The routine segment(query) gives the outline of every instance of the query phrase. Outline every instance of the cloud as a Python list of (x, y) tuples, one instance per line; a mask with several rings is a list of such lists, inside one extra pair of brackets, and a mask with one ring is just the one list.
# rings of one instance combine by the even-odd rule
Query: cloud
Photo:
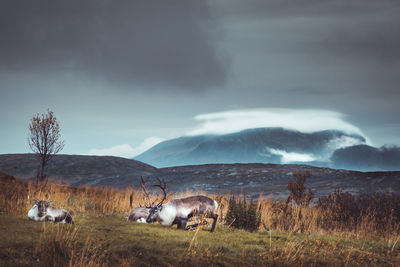
[(187, 133), (188, 136), (207, 134), (226, 134), (240, 131), (245, 129), (267, 127), (280, 127), (307, 133), (326, 130), (339, 130), (349, 134), (357, 134), (365, 137), (359, 128), (344, 120), (344, 115), (340, 113), (326, 110), (308, 109), (294, 109), (272, 108), (266, 109), (257, 109), (235, 110), (197, 115), (195, 119), (201, 122), (201, 125)]
[(330, 162), (332, 156), (336, 150), (365, 144), (361, 139), (355, 138), (347, 136), (341, 136), (341, 137), (330, 140), (326, 145), (325, 153), (319, 155), (315, 155), (311, 153), (307, 153), (289, 152), (282, 150), (277, 149), (267, 148), (267, 151), (273, 155), (281, 156), (281, 164), (286, 164), (296, 162), (308, 162), (315, 161), (326, 162)]
[(90, 150), (88, 154), (90, 155), (107, 156), (115, 156), (127, 158), (132, 158), (140, 154), (149, 149), (155, 145), (165, 140), (166, 139), (155, 137), (150, 137), (148, 138), (147, 138), (141, 143), (136, 147), (132, 147), (128, 144), (117, 145), (112, 147), (100, 149), (95, 148)]
[(361, 139), (355, 138), (347, 136), (341, 136), (341, 137), (333, 139), (328, 142), (326, 146), (325, 152), (324, 154), (316, 155), (309, 153), (288, 152), (284, 150), (279, 149), (267, 148), (267, 150), (270, 154), (275, 155), (281, 156), (280, 161), (281, 164), (286, 164), (296, 162), (294, 163), (301, 162), (305, 162), (303, 163), (314, 161), (326, 162), (330, 162), (332, 156), (337, 149), (342, 149), (359, 145), (365, 144)]
[(125, 85), (137, 84), (147, 88), (176, 88), (182, 90), (199, 90), (224, 84), (226, 76), (226, 66), (217, 45), (218, 23), (206, 1), (134, 1), (88, 0), (84, 1), (76, 0), (65, 1), (53, 0), (42, 0), (40, 7), (34, 1), (7, 0), (0, 3), (0, 33), (2, 37), (0, 44), (0, 73), (13, 71), (22, 72), (23, 77), (28, 73), (41, 73), (49, 76), (49, 71), (53, 76), (56, 71), (62, 74), (71, 74), (89, 81), (104, 81)]
[(269, 151), (271, 154), (281, 156), (281, 163), (284, 164), (290, 163), (293, 162), (308, 162), (315, 161), (316, 159), (313, 155), (309, 154), (298, 153), (292, 152), (287, 152), (283, 150), (273, 149), (270, 148)]
[(335, 150), (353, 146), (364, 144), (365, 143), (361, 140), (360, 139), (347, 136), (341, 136), (341, 137), (334, 139), (331, 140), (327, 145), (328, 149), (332, 150), (330, 151), (335, 151)]

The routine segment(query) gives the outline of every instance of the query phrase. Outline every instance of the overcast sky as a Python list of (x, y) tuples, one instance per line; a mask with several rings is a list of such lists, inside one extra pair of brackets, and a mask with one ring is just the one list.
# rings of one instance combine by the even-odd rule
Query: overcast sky
[[(40, 1), (1, 0), (0, 8), (0, 153), (17, 153), (30, 151), (27, 141), (29, 119), (36, 113), (45, 113), (48, 108), (53, 110), (61, 125), (62, 134), (66, 144), (63, 153), (74, 154), (116, 154), (129, 157), (160, 141), (186, 134), (207, 133), (207, 119), (229, 113), (229, 123), (235, 124), (235, 112), (245, 113), (245, 119), (260, 110), (269, 114), (273, 111), (284, 120), (290, 115), (290, 120), (269, 125), (286, 125), (299, 114), (299, 120), (314, 120), (318, 125), (327, 115), (332, 123), (324, 127), (339, 128), (346, 125), (367, 137), (373, 145), (400, 144), (400, 15), (400, 1), (394, 0), (300, 0), (296, 1), (278, 0), (151, 1), (71, 0), (67, 1), (51, 0)], [(254, 118), (255, 126), (260, 127), (260, 120)], [(312, 116), (304, 117), (310, 111), (314, 112)]]

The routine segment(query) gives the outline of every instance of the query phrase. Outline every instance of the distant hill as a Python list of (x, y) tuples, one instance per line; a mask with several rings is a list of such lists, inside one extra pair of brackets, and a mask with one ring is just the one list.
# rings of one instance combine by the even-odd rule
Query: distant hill
[(331, 130), (310, 133), (306, 133), (280, 128), (258, 128), (256, 129), (250, 129), (235, 133), (222, 135), (207, 135), (182, 137), (162, 142), (145, 152), (134, 158), (137, 160), (142, 161), (157, 167), (164, 167), (199, 164), (228, 163), (272, 163), (276, 164), (285, 163), (305, 163), (318, 166), (328, 166), (328, 162), (330, 157), (337, 148), (345, 147), (351, 145), (365, 144), (367, 142), (363, 136), (347, 134), (341, 131)]
[(335, 189), (342, 189), (353, 194), (379, 191), (394, 192), (400, 193), (400, 172), (363, 172), (344, 170), (340, 170), (303, 165), (291, 164), (207, 164), (205, 165), (197, 165), (162, 168), (163, 176), (170, 185), (177, 191), (183, 191), (188, 189), (200, 192), (203, 190), (220, 194), (233, 192), (236, 193), (242, 193), (257, 198), (261, 193), (269, 198), (277, 200), (285, 200), (289, 193), (287, 189), (287, 185), (288, 181), (293, 179), (293, 173), (308, 171), (311, 173), (311, 177), (307, 179), (307, 185), (313, 190), (316, 198), (330, 194)]
[(366, 171), (378, 170), (393, 171), (400, 169), (400, 147), (385, 147), (377, 148), (366, 145), (356, 145), (358, 146), (353, 146), (336, 150), (332, 156), (331, 160), (334, 166), (338, 168), (351, 169), (356, 169)]
[[(71, 155), (56, 155), (50, 162), (46, 172), (47, 176), (54, 180), (60, 180), (73, 186), (80, 185), (110, 185), (118, 187), (122, 187), (131, 184), (137, 184), (139, 176), (155, 176), (160, 173), (157, 168), (138, 161), (123, 158), (107, 156), (93, 156)], [(33, 179), (35, 177), (38, 164), (34, 154), (2, 154), (0, 157), (0, 171), (4, 172), (25, 180)]]
[[(55, 180), (59, 179), (64, 183), (74, 186), (86, 185), (93, 186), (114, 186), (118, 188), (124, 188), (130, 185), (137, 186), (140, 181), (140, 176), (150, 176), (152, 182), (157, 177), (165, 178), (169, 192), (177, 192), (190, 190), (194, 192), (206, 191), (210, 193), (220, 194), (233, 192), (238, 193), (242, 192), (249, 196), (258, 197), (261, 193), (273, 199), (284, 200), (288, 194), (286, 187), (287, 183), (292, 177), (293, 172), (304, 171), (310, 171), (311, 176), (306, 183), (313, 189), (317, 197), (329, 194), (337, 187), (356, 194), (374, 191), (387, 191), (400, 192), (400, 172), (361, 172), (315, 167), (305, 165), (285, 164), (213, 164), (172, 167), (158, 169), (149, 165), (133, 160), (115, 157), (100, 156), (56, 155), (50, 164), (47, 172), (48, 176)], [(13, 179), (10, 175), (23, 180), (28, 180), (34, 177), (37, 165), (33, 154), (6, 154), (0, 156), (0, 180)]]

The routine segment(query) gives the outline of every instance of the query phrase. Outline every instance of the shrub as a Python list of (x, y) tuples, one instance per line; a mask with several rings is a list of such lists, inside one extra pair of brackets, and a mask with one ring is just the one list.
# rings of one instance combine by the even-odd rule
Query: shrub
[(261, 223), (261, 204), (260, 206), (253, 201), (247, 203), (244, 197), (237, 199), (232, 195), (229, 200), (227, 214), (225, 220), (227, 224), (233, 227), (246, 230), (253, 231), (258, 229)]
[[(341, 190), (335, 190), (334, 192), (327, 196), (319, 198), (317, 205), (321, 213), (324, 227), (328, 228), (345, 229), (349, 229), (355, 231), (368, 231), (381, 233), (397, 231), (400, 223), (400, 195), (392, 193), (377, 192), (370, 194), (367, 193), (355, 196)], [(367, 229), (360, 229), (360, 227), (369, 228)]]
[(360, 210), (357, 204), (356, 198), (348, 192), (344, 192), (340, 190), (334, 190), (334, 192), (327, 196), (319, 198), (317, 203), (317, 207), (321, 209), (322, 218), (325, 224), (329, 228), (338, 228), (347, 227), (353, 228), (356, 223), (357, 218), (359, 218), (360, 214)]
[(295, 202), (296, 205), (303, 207), (307, 207), (310, 203), (313, 198), (314, 198), (314, 194), (311, 189), (306, 187), (305, 184), (306, 180), (311, 176), (310, 172), (306, 171), (307, 172), (294, 172), (293, 175), (294, 181), (289, 181), (287, 185), (288, 190), (290, 191), (290, 195), (287, 199), (287, 203), (291, 202), (291, 201)]

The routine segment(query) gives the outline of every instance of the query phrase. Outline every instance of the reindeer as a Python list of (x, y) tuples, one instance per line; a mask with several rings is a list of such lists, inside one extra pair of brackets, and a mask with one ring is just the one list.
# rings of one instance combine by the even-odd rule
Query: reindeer
[(146, 220), (149, 215), (150, 211), (150, 208), (144, 207), (139, 206), (134, 208), (129, 215), (127, 220), (130, 221), (135, 221), (139, 223), (146, 223)]
[(171, 200), (170, 202), (163, 204), (167, 197), (166, 190), (166, 181), (158, 179), (159, 184), (153, 186), (159, 187), (163, 192), (164, 196), (162, 200), (156, 205), (153, 204), (150, 210), (149, 215), (146, 220), (147, 223), (151, 223), (157, 220), (161, 225), (170, 226), (177, 224), (177, 229), (186, 229), (187, 220), (196, 215), (202, 215), (206, 218), (213, 218), (213, 222), (211, 232), (214, 232), (218, 217), (219, 216), (215, 213), (218, 207), (218, 203), (208, 197), (200, 195)]
[(29, 220), (38, 221), (43, 221), (44, 219), (44, 217), (39, 217), (38, 213), (39, 213), (38, 207), (36, 203), (37, 201), (38, 200), (34, 200), (34, 206), (29, 210), (28, 215)]
[[(139, 206), (134, 208), (130, 213), (127, 219), (129, 221), (135, 221), (139, 223), (145, 223), (150, 211), (151, 205), (152, 204), (148, 205), (145, 203), (151, 203), (149, 195), (146, 189), (146, 183), (149, 178), (148, 177), (145, 181), (142, 176), (141, 179), (141, 185), (140, 185), (144, 193), (143, 198), (145, 204), (145, 208), (140, 205)], [(131, 193), (130, 200), (130, 205), (132, 208), (133, 196)]]
[(50, 206), (52, 202), (40, 201), (34, 200), (34, 205), (28, 213), (28, 217), (30, 220), (39, 221), (48, 221), (74, 224), (72, 217), (69, 212), (63, 209), (58, 209)]

